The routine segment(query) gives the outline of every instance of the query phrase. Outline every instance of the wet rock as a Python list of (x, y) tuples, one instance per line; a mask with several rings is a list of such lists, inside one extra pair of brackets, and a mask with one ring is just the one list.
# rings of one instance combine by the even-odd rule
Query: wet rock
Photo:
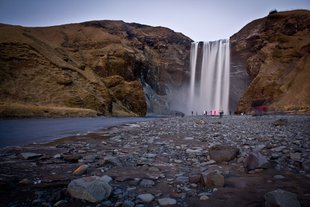
[(141, 194), (136, 197), (141, 200), (143, 202), (149, 203), (150, 202), (156, 197), (151, 194), (147, 193), (145, 194)]
[(188, 154), (195, 155), (200, 155), (201, 154), (203, 149), (200, 147), (196, 147), (191, 149), (189, 148), (190, 149), (186, 149), (186, 153)]
[(133, 201), (129, 200), (125, 200), (122, 205), (122, 207), (134, 207), (135, 205), (135, 203)]
[(146, 179), (142, 179), (139, 184), (140, 186), (148, 188), (153, 186), (154, 184), (155, 186), (155, 182), (152, 180)]
[(176, 182), (182, 183), (186, 183), (189, 182), (189, 177), (185, 176), (179, 176), (176, 178)]
[(83, 162), (86, 163), (92, 163), (96, 161), (94, 160), (96, 160), (98, 156), (96, 155), (87, 155), (83, 157)]
[(274, 175), (273, 178), (277, 180), (284, 179), (286, 178), (282, 175)]
[(295, 153), (290, 153), (290, 158), (295, 161), (301, 161), (302, 154), (297, 152)]
[(244, 166), (248, 171), (250, 170), (254, 170), (258, 168), (268, 168), (269, 166), (269, 164), (268, 159), (259, 152), (255, 151), (256, 152), (251, 152), (244, 161)]
[(265, 203), (265, 207), (275, 207), (273, 206), (282, 207), (299, 207), (301, 206), (298, 200), (297, 199), (297, 195), (293, 193), (286, 191), (285, 191), (281, 189), (276, 189), (278, 190), (271, 191), (264, 195)]
[(288, 119), (284, 118), (280, 118), (282, 119), (279, 119), (273, 122), (273, 126), (286, 126), (288, 123)]
[(63, 159), (66, 161), (73, 163), (77, 163), (82, 156), (75, 154), (71, 154), (67, 155), (63, 155)]
[(62, 155), (61, 154), (57, 154), (53, 156), (53, 158), (58, 159), (62, 158)]
[(216, 163), (216, 161), (214, 160), (210, 160), (205, 163), (207, 165), (211, 165)]
[(152, 159), (156, 158), (157, 155), (156, 154), (148, 153), (143, 156), (148, 159)]
[(106, 180), (96, 176), (89, 176), (91, 177), (86, 177), (73, 180), (69, 183), (68, 187), (68, 191), (71, 196), (75, 198), (80, 199), (86, 200), (93, 203), (102, 201), (103, 200), (107, 199), (110, 195), (112, 191), (112, 187), (106, 182)]
[(105, 163), (114, 165), (115, 166), (122, 166), (122, 164), (120, 160), (116, 157), (112, 156), (106, 156), (105, 158), (104, 156)]
[(204, 186), (209, 187), (223, 187), (224, 185), (224, 176), (217, 171), (213, 171), (209, 172), (201, 174), (201, 181)]
[(208, 196), (204, 195), (202, 195), (202, 197), (201, 195), (199, 199), (202, 200), (208, 200), (210, 198)]
[(286, 150), (286, 146), (277, 146), (279, 147), (272, 148), (271, 151), (278, 152), (282, 152), (285, 148)]
[(19, 183), (24, 185), (28, 185), (32, 183), (31, 180), (27, 179), (29, 178), (26, 178), (22, 179)]
[(74, 170), (72, 174), (75, 175), (81, 175), (87, 172), (87, 171), (89, 167), (88, 165), (82, 164), (84, 165), (80, 165), (77, 169)]
[(63, 206), (67, 204), (69, 202), (66, 200), (60, 200), (58, 201), (52, 206), (56, 207)]
[(176, 203), (176, 200), (171, 198), (160, 198), (162, 199), (158, 199), (158, 202), (160, 206), (173, 205), (177, 204)]
[(239, 152), (239, 150), (237, 147), (225, 145), (214, 145), (216, 146), (212, 146), (209, 150), (209, 152), (211, 159), (216, 161), (217, 162), (227, 162), (232, 160), (236, 157)]
[(20, 154), (24, 159), (32, 159), (37, 158), (42, 156), (42, 154), (35, 153), (29, 152), (25, 152)]

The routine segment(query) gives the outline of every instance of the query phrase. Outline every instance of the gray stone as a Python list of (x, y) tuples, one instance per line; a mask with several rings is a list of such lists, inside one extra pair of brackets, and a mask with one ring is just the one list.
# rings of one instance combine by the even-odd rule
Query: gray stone
[(191, 149), (186, 149), (186, 153), (189, 154), (200, 155), (201, 154), (203, 149), (200, 147), (196, 147)]
[(303, 154), (296, 152), (298, 153), (290, 153), (290, 158), (295, 161), (300, 161), (302, 156), (301, 155)]
[(299, 207), (301, 206), (298, 200), (297, 199), (297, 195), (293, 193), (279, 189), (266, 193), (264, 196), (265, 200), (265, 207), (275, 207), (273, 206), (282, 207)]
[(175, 205), (177, 203), (175, 199), (169, 198), (160, 198), (162, 199), (158, 199), (158, 202), (160, 206), (173, 205)]
[(201, 195), (199, 199), (202, 200), (208, 200), (210, 198), (208, 196), (204, 195), (202, 197)]
[(156, 158), (157, 155), (156, 154), (148, 153), (143, 156), (149, 159), (153, 159)]
[(109, 163), (115, 166), (120, 166), (121, 168), (122, 164), (121, 162), (117, 157), (111, 156), (108, 156), (104, 157), (105, 162), (108, 163)]
[(68, 203), (68, 201), (66, 200), (60, 200), (58, 201), (52, 206), (56, 207), (64, 205)]
[(29, 178), (26, 178), (22, 179), (19, 183), (24, 185), (28, 185), (32, 183), (31, 180), (27, 179)]
[(280, 152), (282, 152), (285, 148), (286, 150), (286, 146), (277, 146), (279, 147), (272, 148), (271, 151)]
[(141, 194), (136, 197), (141, 200), (143, 202), (149, 203), (150, 202), (156, 197), (151, 194), (147, 193), (148, 194)]
[(281, 175), (277, 175), (273, 176), (273, 178), (278, 180), (283, 179), (285, 179), (285, 177)]
[(213, 172), (209, 172), (201, 174), (201, 180), (203, 185), (207, 187), (223, 187), (224, 185), (224, 176), (220, 174), (220, 173), (216, 171), (211, 171)]
[(21, 153), (21, 156), (25, 159), (30, 159), (37, 158), (42, 156), (42, 154), (35, 153), (29, 152), (23, 152), (25, 153)]
[(142, 179), (139, 184), (140, 186), (149, 188), (150, 187), (151, 187), (156, 184), (155, 183), (153, 180), (146, 179)]
[(216, 146), (212, 146), (209, 150), (209, 152), (211, 159), (216, 161), (217, 162), (227, 162), (232, 160), (236, 157), (239, 152), (239, 150), (237, 147), (225, 145), (214, 145)]
[(89, 176), (91, 177), (86, 177), (73, 180), (69, 183), (68, 187), (68, 191), (71, 196), (78, 199), (83, 199), (93, 203), (102, 201), (103, 200), (107, 199), (110, 195), (112, 191), (112, 187), (106, 182), (106, 180), (96, 176)]
[(76, 154), (71, 154), (67, 155), (64, 155), (62, 156), (64, 160), (70, 162), (75, 163), (79, 162), (77, 161), (83, 156)]
[(266, 157), (261, 154), (260, 152), (251, 152), (245, 160), (244, 158), (244, 167), (248, 170), (254, 170), (258, 168), (267, 168), (269, 167), (269, 163)]
[(135, 205), (135, 203), (133, 201), (129, 200), (125, 200), (122, 205), (122, 207), (134, 207)]
[(276, 126), (284, 126), (288, 124), (288, 119), (284, 118), (280, 118), (282, 119), (279, 119), (273, 122), (273, 125)]
[(185, 176), (179, 176), (176, 178), (176, 182), (185, 183), (189, 182), (189, 177)]

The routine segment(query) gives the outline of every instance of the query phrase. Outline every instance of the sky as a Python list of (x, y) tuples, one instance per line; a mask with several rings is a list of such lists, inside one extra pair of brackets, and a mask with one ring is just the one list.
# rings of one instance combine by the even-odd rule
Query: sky
[(297, 9), (305, 9), (310, 10), (310, 0), (0, 0), (0, 22), (8, 24), (37, 27), (35, 26), (48, 26), (83, 22), (93, 20), (122, 20), (126, 22), (134, 22), (154, 26), (163, 26), (182, 33), (195, 41), (210, 41), (228, 38), (238, 31), (248, 23), (256, 19), (264, 17), (272, 10), (283, 11)]

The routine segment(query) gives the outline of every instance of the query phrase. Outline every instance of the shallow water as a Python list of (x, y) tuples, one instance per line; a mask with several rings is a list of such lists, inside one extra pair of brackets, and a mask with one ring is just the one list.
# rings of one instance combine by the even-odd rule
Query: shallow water
[(41, 143), (50, 141), (57, 138), (60, 138), (72, 135), (85, 134), (114, 126), (144, 121), (148, 121), (156, 119), (156, 117), (128, 117), (124, 118), (108, 117), (89, 117), (87, 118), (36, 118), (14, 119), (0, 119), (0, 147), (1, 147), (30, 144), (33, 143)]

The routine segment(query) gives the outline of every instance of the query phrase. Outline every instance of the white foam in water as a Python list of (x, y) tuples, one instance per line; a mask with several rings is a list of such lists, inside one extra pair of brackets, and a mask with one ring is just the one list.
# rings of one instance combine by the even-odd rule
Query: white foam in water
[[(191, 65), (191, 74), (189, 94), (188, 109), (188, 114), (192, 112), (197, 112), (200, 114), (207, 110), (208, 114), (211, 110), (216, 110), (218, 114), (218, 112), (222, 110), (224, 111), (224, 114), (228, 114), (229, 89), (230, 65), (230, 51), (229, 40), (220, 40), (216, 41), (208, 42), (203, 42), (202, 55), (202, 59), (201, 68), (197, 68), (198, 46), (199, 42), (192, 43), (191, 48), (191, 57), (190, 61)], [(201, 71), (199, 78), (197, 71)]]

